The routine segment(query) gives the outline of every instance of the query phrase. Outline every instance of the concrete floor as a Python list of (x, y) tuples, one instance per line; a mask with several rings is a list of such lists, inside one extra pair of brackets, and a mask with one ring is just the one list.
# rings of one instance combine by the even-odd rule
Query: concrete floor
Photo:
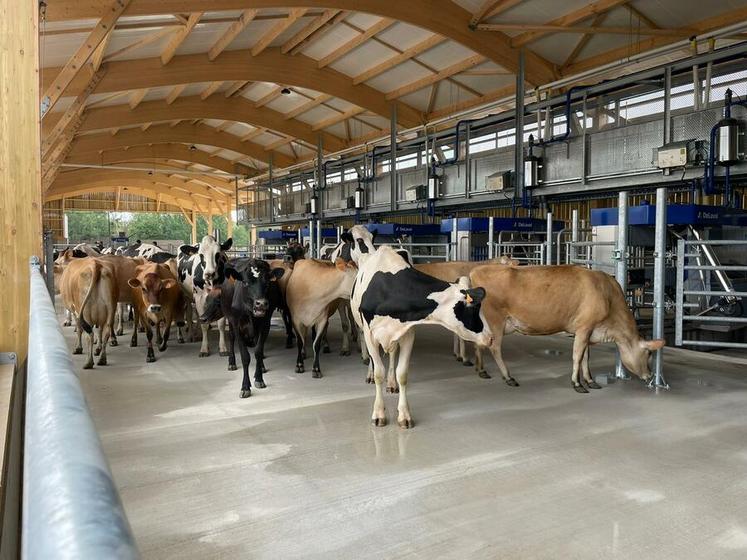
[[(283, 350), (280, 330), (274, 330), (268, 349), (266, 388), (246, 400), (239, 400), (240, 374), (227, 371), (225, 357), (197, 358), (198, 344), (171, 345), (155, 364), (145, 364), (145, 348), (110, 348), (109, 366), (81, 372), (81, 379), (137, 540), (145, 559), (266, 558), (270, 559), (319, 558), (389, 559), (393, 558), (622, 559), (747, 558), (747, 367), (676, 352), (667, 355), (665, 364), (671, 391), (651, 392), (639, 381), (619, 382), (584, 396), (572, 391), (568, 378), (571, 342), (567, 337), (507, 337), (504, 356), (522, 387), (510, 388), (498, 379), (484, 380), (452, 359), (450, 334), (428, 327), (418, 333), (410, 377), (410, 401), (416, 428), (406, 432), (396, 427), (396, 396), (386, 395), (390, 425), (376, 429), (369, 423), (374, 387), (364, 384), (365, 369), (357, 357), (323, 356), (323, 380), (293, 373), (295, 352)], [(611, 347), (594, 348), (591, 364), (597, 374), (610, 369), (614, 359)], [(333, 347), (339, 349), (339, 337), (332, 333)]]

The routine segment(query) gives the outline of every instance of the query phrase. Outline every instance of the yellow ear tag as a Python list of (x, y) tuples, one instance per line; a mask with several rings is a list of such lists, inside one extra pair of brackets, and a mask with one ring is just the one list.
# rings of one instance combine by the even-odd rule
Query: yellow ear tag
[(466, 301), (468, 304), (472, 304), (473, 302), (473, 298), (468, 294), (466, 294)]

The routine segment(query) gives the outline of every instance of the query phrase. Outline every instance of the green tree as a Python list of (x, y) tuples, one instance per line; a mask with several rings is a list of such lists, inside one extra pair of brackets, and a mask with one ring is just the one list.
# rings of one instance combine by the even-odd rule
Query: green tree
[(144, 241), (154, 239), (166, 239), (181, 240), (186, 243), (190, 242), (191, 232), (191, 227), (182, 214), (156, 213), (137, 213), (132, 218), (128, 225), (127, 231), (132, 243), (137, 239)]
[(71, 211), (66, 213), (68, 221), (68, 238), (71, 243), (75, 243), (83, 241), (99, 241), (106, 242), (110, 236), (110, 231), (113, 236), (123, 228), (121, 220), (113, 218), (110, 221), (108, 212)]

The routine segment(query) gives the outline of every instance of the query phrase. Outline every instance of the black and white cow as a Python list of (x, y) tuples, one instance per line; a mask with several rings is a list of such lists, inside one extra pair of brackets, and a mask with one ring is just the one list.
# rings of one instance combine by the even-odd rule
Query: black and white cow
[(206, 300), (205, 312), (200, 317), (201, 321), (210, 322), (221, 316), (225, 317), (229, 324), (229, 370), (237, 370), (234, 346), (237, 339), (243, 368), (242, 386), (240, 396), (245, 399), (251, 395), (251, 384), (248, 373), (250, 362), (249, 347), (255, 347), (255, 368), (254, 379), (256, 388), (266, 388), (262, 375), (267, 371), (264, 362), (264, 345), (269, 333), (272, 313), (280, 303), (280, 292), (276, 282), (286, 271), (282, 268), (271, 268), (267, 261), (250, 258), (240, 258), (229, 261), (225, 266), (225, 279), (221, 285), (213, 289)]
[(396, 368), (396, 379), (399, 385), (398, 424), (403, 428), (411, 428), (413, 423), (406, 397), (407, 375), (414, 339), (413, 327), (422, 324), (439, 324), (467, 340), (486, 346), (492, 342), (492, 334), (482, 317), (480, 305), (486, 293), (482, 288), (466, 288), (458, 283), (444, 282), (416, 270), (391, 248), (384, 246), (371, 253), (369, 242), (370, 236), (353, 232), (356, 245), (352, 253), (358, 260), (359, 269), (353, 289), (351, 304), (356, 322), (361, 329), (373, 364), (373, 375), (376, 386), (376, 395), (371, 422), (377, 426), (384, 426), (386, 422), (382, 388), (384, 380), (385, 369), (379, 348), (390, 354), (399, 347), (399, 358)]
[(129, 257), (140, 257), (159, 264), (164, 264), (170, 259), (176, 256), (164, 250), (155, 244), (143, 243), (139, 240), (134, 244), (129, 246), (123, 250), (122, 255)]
[[(180, 245), (177, 259), (178, 279), (188, 297), (194, 302), (198, 318), (202, 317), (206, 308), (206, 299), (211, 288), (221, 284), (224, 279), (224, 269), (227, 259), (225, 253), (232, 245), (231, 237), (220, 245), (211, 235), (205, 235), (198, 245)], [(210, 352), (208, 337), (208, 330), (209, 324), (199, 320), (202, 333), (202, 341), (199, 356), (204, 357), (209, 356)], [(219, 352), (221, 356), (226, 356), (228, 351), (226, 346), (225, 333), (225, 319), (218, 317), (219, 343)], [(192, 323), (190, 310), (188, 321), (191, 330)]]

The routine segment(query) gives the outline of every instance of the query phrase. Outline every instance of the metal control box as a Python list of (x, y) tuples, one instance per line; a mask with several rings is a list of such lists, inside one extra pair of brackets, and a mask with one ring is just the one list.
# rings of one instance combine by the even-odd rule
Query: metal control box
[(689, 162), (688, 151), (688, 146), (693, 140), (687, 140), (679, 142), (673, 142), (660, 147), (656, 150), (656, 163), (658, 168), (663, 169), (682, 167), (686, 166)]
[(485, 190), (493, 192), (499, 192), (512, 187), (511, 175), (511, 171), (506, 171), (502, 172), (499, 172), (488, 175), (485, 179)]

